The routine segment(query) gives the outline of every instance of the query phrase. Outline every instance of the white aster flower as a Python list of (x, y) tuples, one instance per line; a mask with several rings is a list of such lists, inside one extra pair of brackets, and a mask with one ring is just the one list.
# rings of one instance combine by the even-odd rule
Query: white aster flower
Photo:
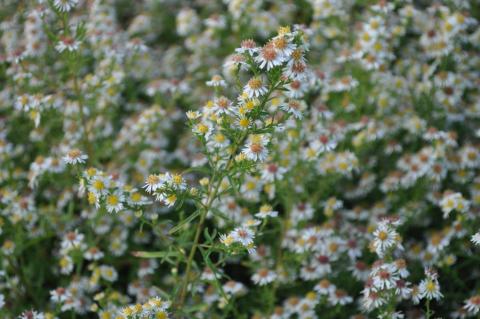
[(74, 150), (71, 150), (62, 158), (65, 163), (73, 165), (80, 164), (86, 163), (85, 162), (88, 158), (88, 156), (87, 155), (82, 153), (81, 151), (77, 149), (72, 149)]
[(65, 51), (73, 52), (79, 49), (81, 42), (72, 37), (68, 36), (61, 36), (59, 42), (56, 44), (55, 49), (59, 52), (61, 53)]
[(245, 146), (242, 151), (248, 159), (255, 161), (261, 161), (261, 162), (265, 161), (268, 155), (268, 151), (266, 147), (268, 142), (266, 138), (262, 135), (251, 135), (248, 142)]
[(55, 8), (60, 11), (63, 12), (68, 12), (72, 10), (78, 3), (78, 0), (55, 0), (54, 3)]
[(276, 273), (266, 268), (260, 268), (252, 277), (252, 281), (256, 284), (261, 286), (266, 285), (274, 281), (277, 277)]
[(254, 237), (254, 233), (250, 228), (244, 227), (239, 227), (235, 229), (230, 233), (231, 238), (236, 242), (238, 242), (241, 244), (246, 247), (252, 245), (253, 243)]
[(248, 97), (249, 98), (256, 98), (261, 96), (267, 93), (267, 89), (263, 82), (262, 78), (260, 77), (252, 77), (247, 83), (244, 87), (244, 91)]

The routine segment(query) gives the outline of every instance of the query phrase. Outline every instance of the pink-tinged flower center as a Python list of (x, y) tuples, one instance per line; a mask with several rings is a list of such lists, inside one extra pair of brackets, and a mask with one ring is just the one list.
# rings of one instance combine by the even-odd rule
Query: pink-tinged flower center
[(61, 41), (66, 45), (73, 45), (75, 41), (74, 38), (73, 38), (69, 36), (65, 36), (61, 38)]
[(317, 256), (317, 260), (322, 264), (327, 264), (329, 261), (329, 257), (324, 255), (322, 255), (318, 257)]
[(239, 230), (238, 232), (238, 236), (242, 238), (247, 238), (248, 236), (247, 232), (243, 230)]
[(306, 65), (302, 63), (295, 63), (291, 66), (291, 70), (295, 73), (299, 74), (304, 72), (306, 68)]
[(358, 261), (355, 266), (356, 268), (357, 269), (361, 271), (367, 270), (366, 269), (367, 267), (365, 263), (361, 261)]
[(320, 142), (323, 144), (327, 144), (329, 140), (328, 136), (324, 135), (321, 135), (319, 138)]
[(297, 80), (293, 81), (290, 85), (292, 89), (297, 90), (301, 87), (301, 82)]
[(251, 144), (250, 148), (251, 152), (256, 153), (256, 154), (262, 152), (263, 148), (263, 146), (259, 144), (253, 143), (255, 144)]
[(471, 301), (469, 302), (477, 306), (480, 306), (480, 295), (476, 296), (471, 297), (469, 301)]
[(271, 47), (267, 47), (262, 50), (262, 56), (265, 60), (270, 61), (276, 60), (277, 54), (274, 48)]
[(263, 268), (259, 270), (258, 273), (259, 276), (264, 278), (267, 277), (269, 272), (268, 269), (264, 268)]
[(278, 167), (274, 164), (270, 164), (269, 166), (268, 164), (268, 171), (271, 173), (276, 173), (278, 171)]
[(390, 277), (390, 273), (387, 271), (386, 271), (383, 270), (379, 272), (378, 275), (381, 279), (386, 280), (388, 280)]

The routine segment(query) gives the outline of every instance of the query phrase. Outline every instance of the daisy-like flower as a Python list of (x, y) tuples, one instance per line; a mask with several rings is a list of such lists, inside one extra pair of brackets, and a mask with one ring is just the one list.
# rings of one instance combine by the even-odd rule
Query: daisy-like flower
[(116, 213), (123, 209), (124, 207), (123, 203), (124, 201), (124, 196), (121, 192), (117, 191), (115, 192), (110, 194), (106, 196), (106, 201), (105, 199), (106, 204), (106, 208), (109, 213)]
[(380, 257), (384, 256), (385, 252), (396, 245), (398, 236), (397, 232), (386, 223), (382, 222), (374, 233), (373, 232), (374, 237), (373, 246), (376, 252)]
[(71, 298), (71, 296), (70, 292), (66, 289), (62, 287), (60, 287), (56, 289), (50, 291), (50, 300), (55, 303), (62, 303), (66, 301), (67, 299)]
[(219, 148), (223, 149), (229, 145), (231, 143), (230, 142), (227, 137), (223, 134), (219, 132), (215, 134), (213, 134), (210, 136), (210, 140), (208, 141), (208, 145), (215, 148)]
[(219, 97), (214, 100), (214, 104), (212, 110), (213, 111), (217, 113), (218, 115), (225, 114), (226, 114), (231, 111), (232, 106), (232, 102), (227, 98), (223, 96)]
[(161, 187), (162, 187), (163, 183), (159, 175), (154, 175), (152, 174), (148, 176), (145, 182), (144, 189), (145, 187), (146, 192), (150, 193), (154, 192)]
[(78, 3), (78, 0), (55, 0), (54, 3), (55, 8), (60, 11), (63, 12), (68, 12), (72, 10)]
[(83, 164), (88, 159), (88, 155), (84, 154), (79, 150), (78, 149), (75, 149), (71, 150), (62, 158), (65, 163), (73, 165), (79, 164)]
[(71, 273), (73, 269), (74, 266), (72, 258), (68, 256), (64, 256), (59, 260), (60, 272), (63, 274), (67, 275)]
[(241, 294), (241, 293), (245, 292), (246, 288), (245, 287), (242, 283), (231, 280), (230, 280), (223, 285), (223, 289), (226, 294), (235, 295)]
[(328, 295), (332, 293), (336, 290), (336, 286), (326, 279), (322, 279), (314, 286), (314, 290), (317, 292), (321, 295)]
[(257, 45), (254, 40), (250, 39), (242, 40), (240, 48), (235, 49), (236, 53), (242, 54), (245, 53), (249, 53), (247, 54), (252, 55), (255, 53), (259, 51), (259, 49), (257, 46)]
[(476, 245), (479, 246), (480, 246), (480, 232), (478, 232), (471, 237), (471, 242)]
[(437, 300), (442, 299), (443, 295), (440, 291), (440, 286), (437, 277), (438, 276), (434, 271), (430, 270), (426, 270), (425, 273), (426, 274), (426, 278), (421, 281), (419, 285), (419, 291), (421, 298), (425, 298), (429, 300), (435, 299)]
[(86, 260), (90, 260), (97, 261), (104, 257), (104, 253), (96, 247), (91, 247), (84, 253), (84, 257)]
[(148, 300), (148, 304), (154, 308), (156, 312), (157, 311), (165, 311), (169, 308), (171, 304), (170, 301), (163, 300), (163, 299), (157, 296), (153, 297)]
[(254, 233), (250, 228), (246, 227), (238, 227), (231, 232), (230, 235), (233, 240), (233, 241), (238, 242), (244, 246), (246, 247), (252, 245), (253, 243), (254, 237)]
[(473, 316), (478, 314), (480, 310), (480, 295), (475, 295), (465, 301), (464, 309), (468, 311), (470, 315), (472, 315)]
[(170, 194), (172, 195), (167, 196), (163, 199), (163, 203), (164, 202), (166, 206), (170, 207), (174, 206), (177, 200), (177, 196), (174, 194)]
[(455, 210), (463, 213), (467, 211), (470, 205), (470, 202), (465, 199), (464, 198), (461, 193), (448, 193), (441, 199), (440, 204), (441, 208), (444, 213), (444, 218), (448, 217), (451, 211)]
[(296, 47), (295, 44), (291, 43), (288, 38), (284, 35), (280, 35), (272, 39), (271, 43), (277, 51), (278, 53), (284, 57), (284, 59), (288, 59), (290, 56), (294, 51)]
[(290, 98), (294, 99), (298, 99), (303, 97), (306, 90), (305, 82), (303, 81), (297, 80), (293, 80), (292, 82), (287, 85), (288, 90), (287, 94)]
[(206, 82), (206, 85), (212, 87), (226, 87), (227, 85), (227, 84), (223, 78), (219, 75), (214, 75), (211, 79), (211, 80)]
[(269, 70), (283, 63), (283, 56), (276, 50), (272, 43), (265, 45), (261, 50), (255, 60), (259, 65), (260, 68)]
[(41, 312), (38, 312), (34, 310), (27, 310), (29, 311), (25, 311), (17, 318), (20, 319), (45, 319), (45, 314)]
[(195, 120), (201, 117), (201, 113), (197, 111), (194, 111), (190, 110), (186, 112), (186, 115), (189, 120)]
[(281, 167), (274, 163), (269, 163), (264, 165), (264, 169), (262, 171), (262, 179), (269, 182), (273, 182), (275, 179), (280, 180), (281, 180), (284, 174), (286, 173), (287, 169), (283, 167)]
[(378, 293), (372, 290), (366, 289), (365, 288), (364, 292), (364, 296), (362, 300), (362, 304), (363, 308), (370, 311), (371, 310), (378, 308), (385, 304), (387, 301)]
[(212, 125), (208, 123), (204, 123), (200, 122), (193, 127), (192, 131), (195, 133), (205, 137), (206, 138), (208, 138), (213, 131), (213, 129)]
[(94, 195), (95, 195), (95, 200), (98, 200), (99, 195), (104, 195), (108, 193), (108, 188), (110, 184), (110, 180), (107, 177), (99, 175), (100, 176), (95, 176), (90, 182), (88, 186), (88, 190)]
[(81, 43), (81, 42), (70, 36), (60, 36), (60, 41), (56, 44), (55, 48), (58, 52), (63, 53), (61, 52), (67, 51), (72, 52), (78, 50)]
[(78, 233), (78, 230), (74, 230), (76, 231), (71, 231), (65, 234), (64, 238), (61, 244), (61, 247), (63, 251), (69, 251), (73, 249), (81, 248), (84, 239), (84, 235), (80, 233)]
[(383, 264), (376, 268), (372, 271), (373, 277), (373, 285), (375, 290), (378, 291), (390, 289), (394, 288), (396, 286), (396, 282), (401, 279), (399, 278), (395, 268), (392, 264)]
[(273, 210), (272, 206), (268, 205), (262, 205), (259, 211), (255, 216), (262, 219), (269, 217), (276, 217), (278, 216), (278, 212)]
[(411, 295), (412, 291), (412, 290), (408, 285), (410, 284), (404, 280), (401, 279), (396, 281), (395, 293), (399, 296), (404, 299), (409, 299)]
[(170, 187), (171, 187), (176, 190), (185, 190), (187, 186), (187, 185), (181, 174), (172, 174), (168, 173), (166, 174), (165, 175), (165, 179)]
[(262, 78), (260, 77), (252, 77), (247, 83), (244, 88), (244, 93), (245, 91), (249, 99), (250, 98), (256, 98), (261, 96), (267, 93), (267, 89), (263, 82)]
[(268, 151), (266, 147), (268, 142), (267, 138), (262, 135), (251, 135), (248, 142), (243, 149), (242, 153), (246, 155), (247, 159), (255, 161), (261, 161), (261, 162), (265, 161), (268, 155)]
[(282, 106), (282, 109), (291, 114), (297, 119), (301, 119), (303, 116), (302, 111), (305, 110), (306, 106), (305, 105), (302, 101), (291, 99), (286, 104)]
[(345, 305), (353, 302), (353, 298), (352, 297), (348, 295), (346, 291), (342, 289), (335, 289), (335, 291), (329, 295), (328, 301), (332, 306), (341, 305)]
[(116, 270), (112, 266), (102, 265), (99, 270), (100, 270), (100, 274), (102, 278), (110, 282), (113, 282), (117, 280), (118, 278), (118, 274)]
[(299, 62), (293, 62), (291, 63), (289, 62), (286, 69), (285, 69), (283, 74), (284, 76), (293, 80), (302, 80), (306, 77), (307, 73), (307, 66), (305, 62), (297, 61)]
[(316, 152), (320, 153), (329, 152), (333, 150), (334, 150), (337, 145), (337, 143), (335, 139), (328, 135), (329, 134), (323, 133), (325, 134), (319, 134), (321, 135), (317, 139), (312, 142), (312, 146)]
[(233, 234), (221, 234), (220, 237), (220, 242), (224, 245), (228, 247), (229, 246), (236, 241), (232, 235)]
[(261, 286), (266, 285), (274, 281), (277, 277), (276, 273), (274, 271), (270, 270), (267, 268), (261, 268), (252, 276), (252, 280), (256, 285), (260, 285)]

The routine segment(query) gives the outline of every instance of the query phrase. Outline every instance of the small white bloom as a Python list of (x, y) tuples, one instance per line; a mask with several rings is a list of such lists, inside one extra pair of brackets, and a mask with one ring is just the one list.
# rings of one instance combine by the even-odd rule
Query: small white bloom
[(256, 98), (261, 96), (267, 93), (267, 89), (263, 82), (262, 78), (260, 77), (252, 77), (247, 83), (244, 87), (244, 91), (248, 97), (249, 98)]
[(437, 300), (442, 299), (443, 295), (440, 291), (440, 286), (437, 278), (437, 274), (435, 272), (428, 270), (425, 271), (426, 274), (426, 278), (421, 281), (419, 285), (419, 293), (421, 297), (421, 298), (425, 298), (429, 300), (435, 299)]
[(260, 68), (269, 70), (277, 66), (282, 64), (284, 60), (283, 56), (277, 51), (273, 45), (267, 44), (261, 50), (255, 60), (259, 65)]
[(152, 174), (148, 176), (143, 187), (145, 188), (146, 192), (151, 193), (155, 191), (163, 185), (163, 182), (159, 176), (160, 175), (154, 175)]
[(87, 155), (82, 153), (81, 151), (77, 149), (73, 149), (67, 153), (67, 155), (62, 158), (65, 163), (74, 165), (78, 164), (83, 164), (88, 158), (88, 156)]
[(465, 301), (465, 304), (464, 309), (468, 311), (470, 315), (474, 316), (475, 315), (479, 313), (480, 309), (480, 295), (475, 295)]
[(68, 12), (72, 10), (78, 3), (78, 0), (55, 0), (54, 3), (55, 8), (60, 11), (63, 12)]
[(118, 276), (118, 275), (117, 271), (113, 267), (105, 265), (101, 265), (103, 266), (100, 266), (100, 274), (102, 278), (110, 282), (113, 282), (117, 280)]
[(385, 223), (380, 223), (377, 229), (373, 234), (375, 238), (374, 239), (373, 245), (377, 254), (381, 257), (383, 257), (386, 251), (391, 248), (395, 246), (397, 241), (398, 236), (397, 232)]
[(480, 246), (480, 232), (478, 232), (472, 236), (471, 239), (472, 243), (473, 243), (478, 246)]
[(56, 44), (55, 49), (59, 52), (61, 53), (65, 51), (73, 52), (78, 50), (81, 43), (81, 42), (69, 36), (61, 36), (59, 42)]
[(206, 82), (206, 85), (212, 87), (226, 87), (227, 85), (227, 84), (220, 75), (214, 75), (211, 80)]
[(267, 159), (268, 153), (266, 146), (268, 142), (266, 138), (262, 135), (251, 135), (248, 142), (242, 151), (248, 159), (255, 161), (259, 161), (263, 162)]
[(266, 285), (274, 281), (277, 277), (276, 273), (266, 268), (262, 268), (256, 272), (252, 277), (252, 281), (256, 284), (261, 286)]
[(110, 194), (106, 196), (106, 208), (109, 213), (116, 213), (123, 209), (124, 207), (123, 203), (124, 201), (124, 196), (121, 192), (117, 191), (115, 192)]
[(273, 210), (273, 208), (269, 205), (262, 205), (259, 211), (255, 216), (262, 219), (269, 217), (276, 217), (278, 216), (278, 212)]
[(254, 237), (254, 233), (250, 228), (244, 227), (238, 227), (231, 232), (230, 235), (233, 240), (240, 243), (244, 246), (246, 247), (253, 244)]

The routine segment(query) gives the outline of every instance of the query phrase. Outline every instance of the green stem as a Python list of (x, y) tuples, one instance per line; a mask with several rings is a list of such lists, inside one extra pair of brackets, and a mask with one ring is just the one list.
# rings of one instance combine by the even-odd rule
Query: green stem
[[(214, 186), (213, 191), (209, 197), (207, 203), (203, 209), (201, 214), (199, 223), (197, 225), (193, 244), (188, 257), (185, 274), (180, 292), (179, 300), (177, 306), (177, 310), (183, 305), (185, 301), (188, 284), (191, 276), (191, 270), (193, 259), (199, 244), (200, 235), (203, 229), (203, 225), (205, 221), (206, 216), (215, 198), (219, 188), (221, 184), (222, 178), (220, 178), (217, 184)], [(215, 173), (212, 179), (212, 185), (215, 181)]]
[(88, 162), (91, 163), (93, 159), (92, 157), (94, 153), (93, 149), (88, 137), (89, 133), (87, 125), (87, 120), (85, 114), (84, 105), (84, 101), (78, 81), (78, 77), (77, 75), (76, 68), (72, 66), (72, 73), (74, 84), (74, 89), (77, 100), (79, 105), (80, 121), (83, 128), (83, 140), (84, 146), (88, 156)]

